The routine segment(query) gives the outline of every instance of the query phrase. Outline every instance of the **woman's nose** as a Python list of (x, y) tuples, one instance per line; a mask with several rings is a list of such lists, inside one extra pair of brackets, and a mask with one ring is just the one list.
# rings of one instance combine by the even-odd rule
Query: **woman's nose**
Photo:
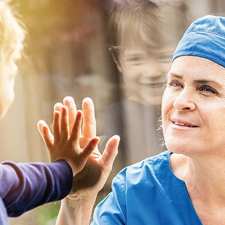
[(184, 89), (182, 90), (184, 91), (180, 92), (180, 93), (175, 99), (173, 105), (176, 110), (181, 111), (191, 111), (195, 110), (196, 106), (194, 102), (194, 101), (193, 97), (191, 93)]

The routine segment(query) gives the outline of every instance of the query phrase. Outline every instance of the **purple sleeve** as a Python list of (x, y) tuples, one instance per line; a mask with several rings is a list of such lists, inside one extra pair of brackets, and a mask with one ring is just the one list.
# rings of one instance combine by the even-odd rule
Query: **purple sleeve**
[(53, 201), (59, 200), (66, 196), (70, 192), (72, 185), (72, 171), (69, 165), (64, 161), (59, 161), (52, 163), (34, 163), (30, 164), (26, 163), (21, 163), (5, 162), (0, 165), (0, 196), (3, 200), (4, 203), (7, 210), (8, 216), (18, 216), (27, 211), (35, 207), (48, 202)]

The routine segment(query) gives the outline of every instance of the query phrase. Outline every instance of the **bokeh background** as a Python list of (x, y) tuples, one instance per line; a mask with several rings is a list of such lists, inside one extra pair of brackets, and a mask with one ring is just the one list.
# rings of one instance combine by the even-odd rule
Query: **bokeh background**
[[(88, 96), (93, 98), (96, 108), (98, 135), (102, 136), (102, 146), (112, 134), (119, 134), (122, 140), (119, 154), (111, 177), (123, 167), (157, 153), (165, 149), (160, 128), (160, 102), (166, 71), (169, 66), (169, 57), (186, 27), (195, 18), (208, 14), (225, 15), (225, 2), (221, 0), (173, 0), (156, 0), (152, 1), (157, 7), (161, 23), (155, 25), (157, 30), (161, 32), (155, 33), (156, 46), (152, 52), (145, 53), (145, 41), (133, 34), (133, 23), (126, 23), (126, 36), (121, 37), (113, 24), (112, 13), (116, 14), (117, 24), (123, 21), (124, 17), (115, 13), (115, 7), (126, 11), (125, 6), (133, 0), (15, 0), (11, 2), (21, 22), (25, 26), (27, 33), (24, 56), (20, 63), (20, 69), (16, 84), (16, 96), (15, 101), (7, 116), (0, 124), (1, 133), (0, 137), (1, 147), (0, 160), (27, 161), (47, 161), (47, 154), (43, 143), (36, 129), (36, 122), (40, 119), (51, 121), (54, 102), (61, 101), (64, 96), (69, 95), (74, 97), (79, 107), (83, 98)], [(12, 219), (10, 223), (18, 225), (53, 225), (58, 211), (59, 203), (54, 203), (39, 208), (27, 213), (18, 219)], [(108, 182), (99, 198), (109, 191), (111, 178)], [(156, 55), (163, 53), (155, 60)], [(144, 19), (145, 23), (150, 22)]]

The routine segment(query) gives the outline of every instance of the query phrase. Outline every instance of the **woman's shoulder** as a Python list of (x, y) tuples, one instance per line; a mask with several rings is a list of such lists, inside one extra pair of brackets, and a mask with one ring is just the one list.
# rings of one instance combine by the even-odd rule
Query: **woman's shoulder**
[(169, 166), (169, 162), (170, 154), (168, 151), (165, 151), (153, 156), (151, 156), (141, 161), (128, 166), (124, 169), (126, 169), (128, 173), (135, 173), (139, 171), (140, 172), (146, 171), (146, 172), (150, 170), (150, 172), (155, 172), (159, 170), (160, 169), (166, 168)]
[(170, 152), (166, 151), (163, 152), (154, 156), (149, 157), (137, 163), (128, 166), (121, 170), (118, 175), (114, 178), (114, 182), (118, 182), (122, 184), (124, 183), (127, 187), (137, 185), (145, 185), (147, 184), (151, 186), (163, 179), (172, 175), (171, 173), (169, 160), (170, 156)]
[(128, 166), (126, 169), (129, 173), (137, 172), (138, 171), (143, 172), (143, 170), (147, 172), (148, 171), (155, 172), (162, 169), (168, 168), (169, 164), (170, 152), (166, 151), (165, 151), (153, 156), (151, 156), (141, 161), (134, 164)]

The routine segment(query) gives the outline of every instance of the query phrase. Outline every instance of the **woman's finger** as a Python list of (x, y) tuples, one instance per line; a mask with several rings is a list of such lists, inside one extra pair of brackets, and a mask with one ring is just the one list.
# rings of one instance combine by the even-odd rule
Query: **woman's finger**
[(106, 168), (111, 168), (116, 157), (118, 153), (118, 148), (120, 140), (120, 137), (116, 135), (112, 137), (111, 137), (106, 144), (106, 146), (102, 155), (102, 158), (100, 159), (103, 166), (108, 167)]
[(87, 139), (88, 139), (92, 138), (96, 136), (96, 124), (95, 113), (94, 104), (91, 98), (85, 98), (82, 103), (83, 117), (83, 127), (82, 132), (83, 130), (83, 136)]
[(63, 104), (68, 108), (69, 120), (69, 127), (70, 133), (72, 132), (72, 128), (73, 128), (76, 116), (77, 110), (76, 105), (74, 99), (70, 96), (66, 96), (63, 100)]
[(38, 130), (42, 138), (49, 150), (51, 150), (53, 147), (54, 139), (52, 134), (46, 122), (42, 120), (39, 120), (37, 124)]

